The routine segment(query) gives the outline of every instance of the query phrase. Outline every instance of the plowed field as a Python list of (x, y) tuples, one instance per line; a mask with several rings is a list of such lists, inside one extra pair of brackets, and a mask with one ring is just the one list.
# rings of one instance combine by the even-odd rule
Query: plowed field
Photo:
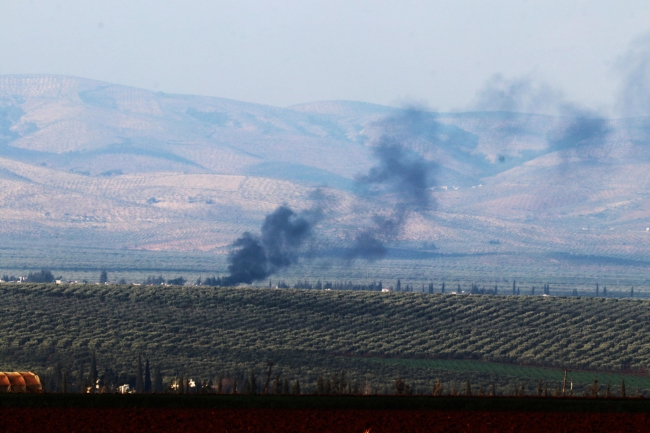
[(388, 432), (611, 432), (641, 432), (650, 431), (650, 415), (646, 413), (526, 412), (501, 411), (383, 410), (253, 409), (103, 408), (98, 409), (78, 408), (0, 408), (0, 430), (4, 432), (41, 433), (46, 431), (69, 432), (221, 432), (225, 433), (242, 432), (288, 433), (295, 432), (377, 433)]

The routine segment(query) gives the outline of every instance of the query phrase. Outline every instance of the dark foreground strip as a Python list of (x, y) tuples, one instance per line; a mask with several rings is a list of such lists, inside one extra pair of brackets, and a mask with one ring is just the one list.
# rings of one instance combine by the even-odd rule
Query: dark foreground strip
[(646, 413), (541, 412), (438, 410), (344, 410), (294, 409), (204, 409), (156, 408), (19, 408), (0, 408), (0, 430), (4, 433), (42, 433), (48, 431), (63, 433), (179, 432), (258, 433), (439, 433), (461, 432), (474, 433), (493, 432), (558, 433), (565, 432), (580, 433), (645, 432), (649, 430), (650, 415)]
[(636, 398), (625, 399), (615, 398), (599, 398), (475, 397), (439, 397), (417, 396), (402, 397), (390, 396), (267, 396), (231, 395), (130, 395), (45, 394), (41, 395), (17, 394), (0, 394), (0, 407), (31, 408), (177, 408), (228, 409), (323, 409), (339, 410), (343, 409), (366, 410), (456, 410), (479, 411), (513, 411), (588, 412), (650, 412), (650, 399)]

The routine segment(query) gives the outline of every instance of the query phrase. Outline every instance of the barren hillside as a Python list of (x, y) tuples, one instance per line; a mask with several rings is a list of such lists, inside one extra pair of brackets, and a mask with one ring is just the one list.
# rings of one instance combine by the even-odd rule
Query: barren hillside
[(158, 93), (72, 77), (50, 76), (0, 76), (0, 242), (17, 249), (16, 241), (62, 237), (66, 246), (96, 246), (108, 249), (200, 252), (224, 254), (233, 240), (245, 231), (257, 231), (264, 216), (282, 203), (300, 211), (314, 207), (313, 191), (318, 187), (328, 199), (311, 248), (330, 253), (349, 244), (359, 230), (400, 201), (398, 196), (360, 194), (355, 178), (373, 166), (372, 146), (384, 136), (400, 137), (405, 128), (411, 128), (406, 148), (430, 162), (432, 173), (428, 192), (434, 206), (409, 213), (403, 230), (391, 241), (390, 248), (443, 254), (496, 254), (504, 257), (549, 255), (564, 260), (585, 257), (632, 261), (643, 266), (650, 264), (648, 241), (650, 222), (650, 151), (650, 119), (578, 119), (507, 113), (425, 113), (355, 102), (327, 101), (280, 108), (216, 98)]

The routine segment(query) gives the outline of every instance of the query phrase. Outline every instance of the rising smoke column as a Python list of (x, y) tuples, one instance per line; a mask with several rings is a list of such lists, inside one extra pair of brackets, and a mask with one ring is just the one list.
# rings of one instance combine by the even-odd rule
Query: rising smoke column
[(306, 217), (297, 215), (288, 207), (283, 205), (277, 208), (270, 214), (266, 216), (261, 229), (261, 237), (246, 232), (232, 244), (233, 248), (229, 254), (228, 259), (229, 264), (228, 269), (230, 274), (226, 279), (226, 284), (233, 285), (240, 283), (250, 283), (264, 279), (276, 272), (293, 264), (298, 260), (298, 252), (311, 235), (314, 221)]
[[(401, 115), (385, 119), (381, 126), (385, 131), (371, 151), (376, 163), (365, 175), (357, 176), (356, 181), (361, 188), (366, 188), (364, 195), (369, 198), (376, 199), (379, 193), (387, 193), (393, 196), (391, 212), (389, 216), (375, 214), (372, 219), (372, 225), (361, 229), (356, 235), (353, 246), (346, 253), (346, 259), (362, 258), (368, 260), (382, 259), (387, 253), (386, 243), (398, 237), (410, 213), (430, 210), (434, 205), (428, 189), (433, 173), (433, 164), (406, 146), (407, 142), (423, 140), (430, 144), (435, 144), (438, 130), (438, 125), (433, 118), (433, 114), (410, 108)], [(388, 201), (378, 199), (380, 203), (388, 205)], [(374, 188), (378, 191), (367, 191), (368, 187)]]
[(429, 172), (431, 164), (419, 155), (406, 149), (397, 139), (383, 136), (373, 150), (373, 156), (378, 162), (369, 170), (368, 174), (357, 177), (357, 181), (362, 184), (377, 186), (383, 188), (388, 192), (394, 192), (402, 195), (401, 201), (404, 205), (415, 208), (428, 208), (430, 203), (430, 195), (427, 189)]
[[(595, 151), (600, 145), (604, 144), (611, 131), (609, 122), (597, 112), (566, 101), (562, 92), (544, 83), (536, 81), (530, 77), (523, 77), (507, 79), (498, 73), (490, 78), (478, 92), (473, 109), (484, 111), (495, 111), (513, 114), (518, 113), (543, 113), (561, 116), (557, 125), (548, 132), (546, 139), (551, 151), (557, 151), (561, 162), (560, 168), (561, 172), (566, 172), (568, 162), (573, 158), (581, 161), (593, 159)], [(634, 63), (634, 73), (628, 75), (639, 75), (638, 61), (630, 61), (626, 63)], [(627, 85), (625, 94), (629, 94), (629, 88), (634, 86)]]
[(261, 243), (265, 248), (268, 260), (267, 271), (269, 275), (296, 262), (298, 257), (298, 250), (311, 234), (311, 225), (305, 218), (296, 216), (292, 210), (285, 206), (281, 206), (272, 213), (266, 217), (261, 230), (262, 234), (261, 239)]
[(229, 264), (228, 269), (230, 274), (227, 278), (227, 285), (233, 285), (240, 283), (251, 283), (266, 278), (268, 274), (268, 260), (266, 252), (261, 243), (260, 239), (249, 232), (246, 232), (232, 244), (233, 249), (229, 254), (228, 258)]

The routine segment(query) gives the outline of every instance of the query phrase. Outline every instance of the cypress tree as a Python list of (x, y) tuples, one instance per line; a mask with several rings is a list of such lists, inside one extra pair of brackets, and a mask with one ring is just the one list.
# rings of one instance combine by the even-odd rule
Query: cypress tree
[(136, 392), (138, 393), (142, 393), (144, 389), (143, 379), (143, 375), (141, 358), (141, 354), (139, 352), (138, 357), (137, 369), (136, 382)]
[(93, 349), (91, 357), (91, 361), (89, 375), (89, 380), (91, 388), (91, 393), (94, 393), (96, 388), (95, 389), (97, 379), (98, 377), (98, 372), (96, 366), (96, 353), (94, 349)]
[(444, 294), (445, 292), (445, 284), (443, 281), (441, 289), (441, 293)]
[(218, 379), (217, 386), (217, 392), (218, 394), (222, 394), (223, 390), (223, 377), (221, 374)]
[(150, 372), (150, 367), (148, 358), (146, 358), (145, 361), (145, 366), (144, 387), (144, 392), (149, 394), (152, 390), (152, 384)]
[(333, 394), (339, 394), (340, 392), (340, 382), (339, 380), (338, 373), (334, 373), (334, 374), (332, 377), (332, 384), (331, 389)]
[(253, 369), (251, 369), (251, 373), (248, 385), (248, 388), (247, 393), (251, 395), (255, 395), (257, 392), (257, 387), (256, 380)]
[(299, 379), (296, 379), (293, 385), (291, 392), (292, 395), (300, 395), (301, 393), (299, 381)]
[(591, 397), (599, 397), (600, 390), (600, 386), (598, 384), (598, 380), (594, 379), (591, 389)]
[(332, 392), (332, 387), (331, 383), (330, 378), (326, 378), (325, 380), (324, 387), (324, 394), (326, 395), (330, 395)]
[(108, 282), (108, 278), (106, 269), (102, 269), (101, 273), (100, 274), (99, 283), (101, 284), (105, 284)]
[(442, 393), (442, 389), (443, 391), (442, 385), (440, 379), (437, 379), (435, 385), (434, 383), (432, 395), (436, 396), (440, 396)]
[(282, 393), (284, 395), (290, 394), (289, 393), (289, 382), (287, 378), (285, 378), (283, 382)]
[(162, 393), (163, 391), (163, 384), (162, 375), (159, 364), (155, 369), (154, 376), (154, 392), (158, 393)]
[(472, 394), (471, 385), (470, 380), (467, 380), (466, 387), (466, 393), (465, 391), (466, 396), (471, 396)]
[(600, 296), (599, 295), (599, 285), (597, 282), (596, 287), (596, 297)]
[(512, 293), (514, 295), (516, 295), (516, 282), (517, 281), (513, 280)]
[(85, 393), (86, 391), (84, 385), (85, 380), (83, 364), (80, 364), (79, 368), (78, 377), (78, 389), (80, 393)]
[[(280, 388), (281, 388), (280, 374), (277, 374), (273, 382), (271, 393), (275, 395), (280, 394), (281, 390)], [(319, 377), (322, 379), (322, 376)]]
[(320, 375), (317, 380), (317, 394), (319, 395), (323, 395), (324, 393), (325, 388), (324, 384), (324, 380), (322, 376), (323, 375)]
[(396, 291), (401, 291), (401, 282), (398, 278), (396, 285)]
[(632, 286), (630, 293), (630, 297), (634, 297), (634, 289)]

